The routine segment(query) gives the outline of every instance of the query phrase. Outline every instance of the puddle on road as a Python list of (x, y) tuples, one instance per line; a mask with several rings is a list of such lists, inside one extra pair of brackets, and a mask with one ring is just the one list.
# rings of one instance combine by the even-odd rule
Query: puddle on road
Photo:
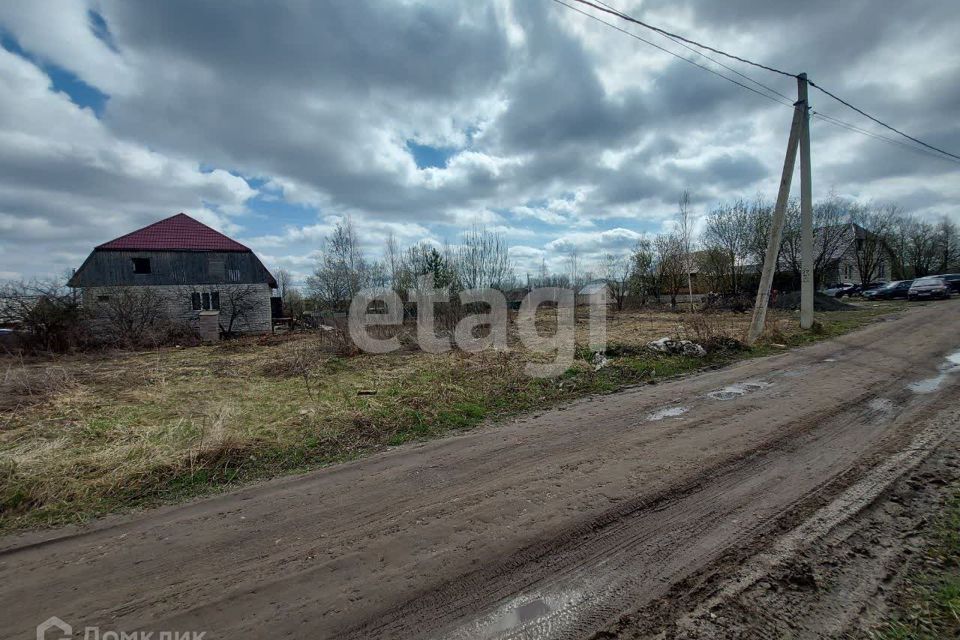
[(689, 411), (689, 407), (676, 406), (678, 407), (670, 407), (658, 410), (651, 413), (647, 416), (647, 421), (659, 421), (668, 418), (681, 416)]
[(930, 378), (922, 380), (910, 384), (906, 387), (911, 391), (918, 394), (925, 394), (932, 393), (938, 390), (947, 377), (946, 373)]
[(894, 407), (892, 400), (885, 398), (873, 398), (868, 403), (868, 408), (874, 411), (886, 413), (891, 412)]
[(826, 358), (822, 360), (824, 361), (822, 362), (831, 363), (837, 362), (837, 358)]
[(741, 396), (751, 392), (770, 387), (772, 383), (756, 380), (752, 381), (747, 381), (740, 383), (736, 383), (719, 390), (708, 393), (707, 396), (716, 400), (730, 400)]
[(956, 351), (946, 356), (945, 361), (938, 366), (940, 373), (936, 376), (917, 381), (907, 385), (907, 389), (918, 394), (927, 394), (932, 393), (938, 390), (948, 378), (952, 374), (960, 372), (960, 351)]
[(450, 634), (449, 638), (489, 638), (500, 637), (527, 627), (523, 637), (550, 637), (542, 635), (543, 630), (536, 627), (544, 625), (544, 621), (560, 616), (559, 622), (573, 614), (573, 608), (584, 602), (584, 593), (577, 591), (570, 591), (565, 593), (547, 594), (539, 594), (534, 597), (519, 598), (500, 607), (489, 615)]
[(536, 599), (520, 605), (513, 609), (506, 611), (490, 623), (486, 628), (487, 632), (495, 634), (510, 630), (535, 620), (551, 612), (552, 608), (542, 599)]

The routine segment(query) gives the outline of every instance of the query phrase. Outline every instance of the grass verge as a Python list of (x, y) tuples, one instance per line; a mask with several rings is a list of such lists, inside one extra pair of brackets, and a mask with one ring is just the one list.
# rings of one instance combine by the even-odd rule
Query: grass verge
[[(729, 313), (708, 315), (713, 327), (683, 327), (683, 314), (646, 312), (617, 314), (608, 325), (610, 364), (596, 371), (584, 346), (577, 349), (578, 360), (561, 376), (550, 379), (529, 378), (523, 371), (526, 357), (520, 352), (467, 354), (457, 351), (436, 355), (413, 351), (339, 358), (321, 350), (312, 336), (270, 336), (195, 348), (79, 356), (31, 363), (7, 362), (0, 399), (0, 532), (80, 522), (103, 514), (185, 500), (249, 482), (348, 461), (391, 446), (440, 436), (532, 410), (544, 409), (585, 395), (611, 393), (630, 385), (656, 383), (667, 378), (840, 335), (905, 306), (897, 303), (868, 305), (858, 310), (819, 314), (817, 331), (800, 332), (793, 312), (778, 312), (768, 315), (770, 334), (753, 349), (714, 349), (704, 358), (657, 355), (644, 348), (646, 341), (666, 335), (712, 332), (742, 336), (750, 315)], [(578, 338), (587, 331), (578, 322)]]
[(924, 553), (920, 569), (908, 578), (898, 598), (898, 609), (879, 627), (868, 635), (874, 640), (939, 640), (945, 638), (960, 638), (960, 489), (954, 488), (951, 497), (932, 530), (932, 541)]

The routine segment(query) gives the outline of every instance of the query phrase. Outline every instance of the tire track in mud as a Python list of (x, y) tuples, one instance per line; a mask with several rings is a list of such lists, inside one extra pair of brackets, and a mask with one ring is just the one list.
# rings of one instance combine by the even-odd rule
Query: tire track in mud
[[(22, 637), (52, 613), (77, 626), (92, 624), (123, 630), (192, 629), (208, 631), (206, 638), (313, 637), (575, 637), (603, 627), (622, 612), (663, 593), (772, 531), (861, 474), (866, 460), (881, 460), (901, 444), (927, 408), (950, 394), (911, 395), (905, 385), (935, 373), (946, 343), (956, 340), (957, 303), (911, 309), (900, 319), (788, 353), (591, 400), (438, 441), (401, 447), (360, 461), (195, 502), (103, 522), (85, 530), (67, 530), (0, 540), (0, 578), (0, 601), (16, 603), (13, 609), (0, 608), (0, 638)], [(708, 394), (751, 379), (774, 383), (727, 400), (713, 400)], [(644, 419), (655, 410), (681, 402), (691, 410), (653, 423)]]
[[(780, 437), (738, 457), (736, 461), (723, 463), (683, 487), (623, 505), (586, 524), (566, 532), (545, 543), (528, 548), (504, 562), (417, 596), (404, 606), (380, 616), (377, 624), (355, 629), (344, 637), (409, 637), (424, 629), (436, 629), (433, 638), (574, 638), (588, 634), (640, 601), (662, 595), (668, 587), (694, 569), (715, 559), (729, 546), (751, 539), (772, 527), (777, 516), (814, 497), (827, 481), (851, 470), (869, 450), (879, 451), (889, 437), (895, 415), (868, 408), (868, 401), (879, 394), (870, 390), (837, 407), (802, 417), (789, 424)], [(710, 538), (734, 516), (756, 517), (756, 504), (786, 480), (782, 466), (786, 459), (792, 467), (802, 462), (810, 465), (798, 480), (803, 482), (803, 490), (794, 490), (787, 501), (768, 506), (764, 515), (749, 526), (739, 525), (734, 532), (698, 549), (695, 542)], [(846, 454), (832, 465), (815, 466), (826, 450), (841, 448)], [(902, 391), (902, 379), (889, 384), (889, 394), (903, 403), (911, 397)], [(878, 420), (885, 422), (883, 434), (864, 439), (862, 430), (876, 426)], [(697, 553), (675, 551), (689, 543)], [(632, 574), (661, 565), (661, 571), (645, 571), (640, 578)], [(744, 505), (753, 505), (754, 514), (744, 513)], [(448, 624), (459, 617), (460, 625)]]

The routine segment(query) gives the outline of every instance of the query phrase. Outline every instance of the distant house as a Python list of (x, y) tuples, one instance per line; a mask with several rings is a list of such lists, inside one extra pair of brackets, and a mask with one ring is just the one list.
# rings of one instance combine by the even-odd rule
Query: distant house
[(587, 283), (579, 289), (575, 297), (575, 305), (612, 305), (617, 302), (609, 290), (609, 285), (606, 280), (596, 280)]
[[(857, 284), (870, 284), (889, 280), (890, 275), (889, 250), (883, 238), (854, 223), (814, 228), (813, 233), (813, 254), (815, 262), (817, 286), (825, 287), (833, 283), (846, 282)], [(799, 238), (794, 238), (793, 244), (785, 245), (780, 257), (779, 272), (792, 273), (798, 286), (802, 258)]]
[(219, 311), (220, 330), (235, 333), (271, 331), (271, 290), (277, 286), (275, 279), (250, 249), (183, 213), (179, 213), (100, 245), (96, 247), (68, 282), (69, 286), (82, 290), (82, 303), (95, 316), (107, 314), (112, 302), (129, 291), (149, 292), (154, 299), (161, 299), (163, 311), (171, 320), (187, 322), (195, 326), (202, 311)]
[[(851, 282), (857, 284), (867, 284), (889, 280), (890, 272), (887, 256), (887, 248), (883, 240), (858, 224), (850, 223), (841, 231), (839, 244), (828, 258), (824, 269), (823, 284), (838, 282)], [(862, 279), (867, 279), (871, 282), (863, 283)]]

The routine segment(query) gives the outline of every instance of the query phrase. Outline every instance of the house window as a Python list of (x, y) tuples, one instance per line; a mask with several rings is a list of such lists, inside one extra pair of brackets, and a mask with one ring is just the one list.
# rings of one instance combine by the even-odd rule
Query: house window
[(235, 282), (240, 282), (240, 270), (236, 269), (229, 269), (228, 273), (230, 281)]
[(151, 274), (151, 266), (149, 258), (133, 258), (132, 260), (135, 274)]
[(220, 310), (220, 299), (219, 292), (213, 291), (215, 292), (193, 292), (191, 295), (191, 303), (192, 309), (196, 311), (205, 310)]

